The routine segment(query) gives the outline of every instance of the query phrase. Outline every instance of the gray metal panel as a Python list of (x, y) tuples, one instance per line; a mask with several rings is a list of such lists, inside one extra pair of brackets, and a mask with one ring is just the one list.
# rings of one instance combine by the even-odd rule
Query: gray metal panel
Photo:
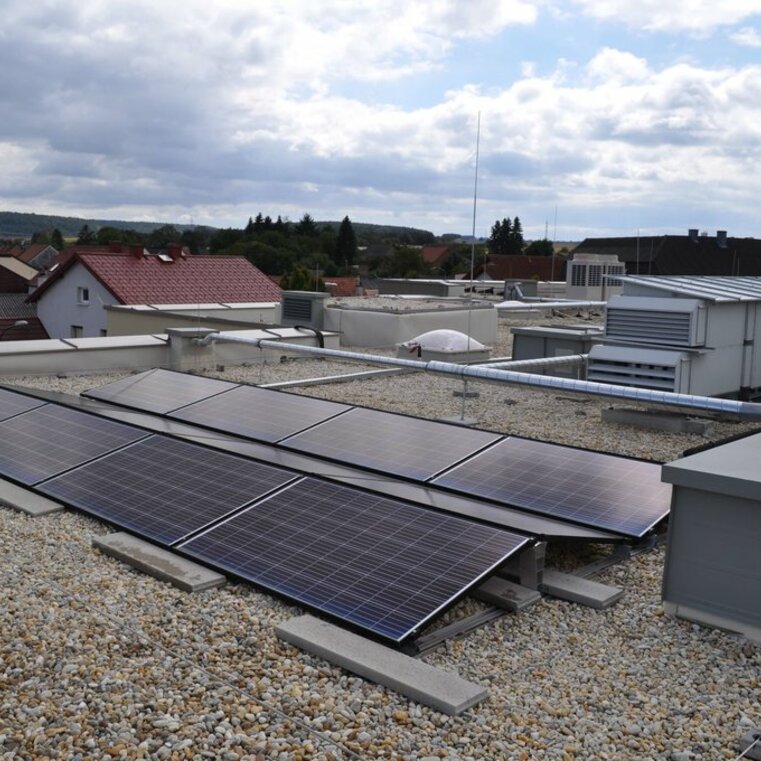
[(677, 296), (699, 298), (714, 302), (731, 301), (761, 301), (761, 277), (699, 276), (649, 276), (630, 275), (619, 278), (625, 284), (630, 283), (672, 293)]
[(761, 506), (758, 502), (725, 495), (718, 495), (686, 487), (677, 487), (672, 505), (666, 565), (664, 573), (663, 592), (664, 601), (685, 606), (731, 621), (761, 628), (761, 596), (757, 593), (761, 586)]

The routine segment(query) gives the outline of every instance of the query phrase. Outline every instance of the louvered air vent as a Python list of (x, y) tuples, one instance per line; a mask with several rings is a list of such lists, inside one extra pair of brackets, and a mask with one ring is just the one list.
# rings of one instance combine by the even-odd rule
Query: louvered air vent
[(282, 296), (280, 318), (280, 322), (285, 326), (300, 326), (309, 327), (320, 330), (323, 328), (325, 303), (330, 294), (319, 292), (297, 291), (284, 291)]
[(606, 313), (606, 337), (614, 339), (624, 339), (628, 341), (643, 342), (673, 346), (694, 346), (692, 323), (694, 312), (684, 312), (649, 310), (634, 310), (609, 307)]
[(306, 299), (295, 296), (288, 296), (283, 298), (282, 305), (282, 317), (284, 321), (293, 321), (305, 323), (309, 323), (312, 317), (312, 306), (314, 302), (310, 299)]
[(600, 359), (598, 360), (591, 360), (588, 369), (587, 380), (605, 383), (669, 391), (676, 391), (676, 366), (629, 363)]

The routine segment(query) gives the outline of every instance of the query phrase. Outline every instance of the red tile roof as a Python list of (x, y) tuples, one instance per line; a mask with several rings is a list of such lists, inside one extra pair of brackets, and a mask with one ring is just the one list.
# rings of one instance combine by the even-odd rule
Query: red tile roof
[(49, 278), (28, 298), (34, 302), (73, 266), (78, 263), (87, 268), (121, 304), (162, 304), (225, 303), (271, 301), (280, 301), (281, 289), (243, 256), (181, 256), (167, 263), (155, 256), (136, 256), (131, 253), (84, 252), (80, 250), (65, 260)]
[(449, 246), (422, 246), (421, 252), (424, 262), (432, 266), (439, 264), (446, 256), (449, 251)]
[[(359, 278), (355, 276), (345, 277), (339, 277), (325, 276), (324, 281), (327, 289), (334, 297), (345, 297), (354, 296), (360, 284)], [(330, 284), (335, 284), (335, 288), (331, 288)]]

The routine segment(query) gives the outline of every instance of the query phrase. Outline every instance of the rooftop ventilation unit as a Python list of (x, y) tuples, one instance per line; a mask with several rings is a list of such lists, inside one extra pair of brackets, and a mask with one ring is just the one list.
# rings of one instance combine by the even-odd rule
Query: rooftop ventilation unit
[(295, 291), (284, 291), (282, 295), (279, 323), (285, 326), (300, 326), (309, 327), (319, 330), (323, 328), (324, 320), (325, 300), (331, 295), (321, 292)]
[(615, 343), (638, 343), (685, 347), (697, 347), (705, 345), (706, 315), (698, 300), (685, 299), (614, 296), (609, 302), (606, 312), (605, 337), (607, 341)]

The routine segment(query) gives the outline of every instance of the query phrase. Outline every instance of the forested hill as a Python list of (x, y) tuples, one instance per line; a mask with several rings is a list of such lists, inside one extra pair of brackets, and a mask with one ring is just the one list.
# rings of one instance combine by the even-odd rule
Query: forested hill
[[(87, 224), (91, 229), (96, 230), (102, 227), (112, 227), (118, 229), (129, 229), (141, 233), (149, 233), (167, 223), (156, 223), (135, 221), (101, 220), (73, 217), (4, 211), (0, 211), (0, 238), (17, 237), (30, 237), (35, 233), (58, 229), (64, 237), (76, 237), (83, 226)], [(192, 229), (193, 226), (177, 224), (173, 226), (178, 230)]]
[[(76, 237), (85, 224), (94, 232), (103, 227), (107, 227), (147, 234), (166, 225), (170, 225), (180, 232), (194, 229), (192, 225), (161, 222), (150, 222), (96, 219), (4, 211), (0, 211), (0, 239), (18, 237), (30, 238), (33, 234), (58, 229), (64, 237)], [(431, 232), (416, 228), (355, 222), (351, 221), (357, 235), (365, 243), (388, 241), (419, 245), (433, 242), (434, 237)], [(341, 221), (322, 221), (316, 223), (319, 227), (328, 226), (337, 230)], [(244, 219), (241, 228), (246, 223)]]

